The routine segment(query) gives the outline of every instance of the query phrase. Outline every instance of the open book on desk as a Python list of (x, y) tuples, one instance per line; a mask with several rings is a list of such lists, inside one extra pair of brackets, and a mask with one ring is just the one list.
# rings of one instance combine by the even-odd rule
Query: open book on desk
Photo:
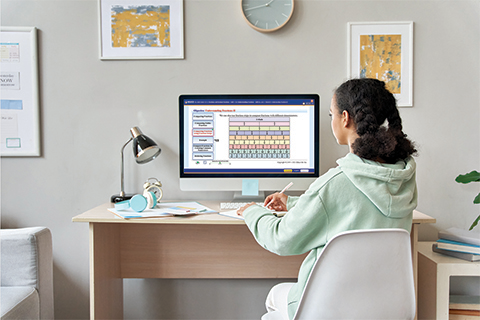
[(162, 202), (156, 205), (154, 209), (147, 209), (141, 212), (137, 212), (131, 209), (122, 210), (118, 210), (114, 208), (109, 208), (108, 210), (121, 218), (126, 219), (151, 218), (155, 218), (171, 216), (186, 216), (199, 214), (216, 213), (218, 212), (200, 204), (201, 203), (195, 202)]
[[(231, 210), (227, 211), (223, 211), (217, 212), (221, 215), (227, 216), (232, 218), (244, 220), (244, 217), (237, 214), (237, 210)], [(286, 211), (278, 212), (272, 211), (273, 214), (278, 217), (282, 217), (287, 213)]]

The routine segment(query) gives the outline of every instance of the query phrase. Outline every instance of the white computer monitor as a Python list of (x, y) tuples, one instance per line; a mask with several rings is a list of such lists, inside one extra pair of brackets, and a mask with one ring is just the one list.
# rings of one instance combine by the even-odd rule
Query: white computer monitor
[(320, 97), (316, 94), (266, 94), (264, 95), (183, 95), (179, 96), (180, 172), (180, 188), (185, 191), (235, 191), (238, 197), (247, 178), (258, 180), (258, 191), (278, 191), (291, 182), (295, 183), (289, 190), (304, 191), (319, 175), (319, 113)]

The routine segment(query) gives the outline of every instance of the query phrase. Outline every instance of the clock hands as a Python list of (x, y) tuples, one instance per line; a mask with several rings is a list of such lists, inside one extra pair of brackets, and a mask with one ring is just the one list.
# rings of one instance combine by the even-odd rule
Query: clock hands
[(247, 8), (243, 10), (246, 11), (257, 9), (260, 8), (267, 7), (274, 1), (276, 0), (270, 0), (269, 2), (263, 5), (256, 6), (251, 8)]
[(254, 10), (255, 9), (262, 8), (267, 6), (267, 4), (263, 5), (262, 5), (250, 8), (245, 9), (244, 11)]

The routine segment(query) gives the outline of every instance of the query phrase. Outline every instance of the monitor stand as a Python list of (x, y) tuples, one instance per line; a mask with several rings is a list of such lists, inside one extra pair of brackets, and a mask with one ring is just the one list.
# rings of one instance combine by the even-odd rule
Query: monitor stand
[(242, 192), (240, 191), (236, 191), (235, 190), (234, 195), (232, 202), (264, 202), (265, 198), (265, 192), (261, 191), (259, 191), (257, 196), (247, 195), (242, 195)]

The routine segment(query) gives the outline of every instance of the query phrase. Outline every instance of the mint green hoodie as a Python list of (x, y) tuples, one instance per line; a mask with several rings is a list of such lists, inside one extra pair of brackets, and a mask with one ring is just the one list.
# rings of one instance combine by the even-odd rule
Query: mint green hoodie
[(300, 267), (298, 281), (291, 289), (288, 296), (288, 314), (292, 320), (311, 270), (327, 242), (340, 232), (357, 229), (386, 228), (403, 228), (410, 232), (413, 212), (417, 204), (417, 193), (415, 177), (416, 163), (412, 157), (394, 164), (384, 164), (363, 159), (350, 152), (347, 156), (338, 160), (338, 166), (330, 170), (312, 183), (307, 191), (301, 197), (288, 197), (287, 203), (288, 213), (282, 218), (277, 218), (269, 210), (257, 205), (251, 206), (244, 211), (245, 221), (258, 243), (268, 250), (279, 255), (297, 255), (310, 251)]

